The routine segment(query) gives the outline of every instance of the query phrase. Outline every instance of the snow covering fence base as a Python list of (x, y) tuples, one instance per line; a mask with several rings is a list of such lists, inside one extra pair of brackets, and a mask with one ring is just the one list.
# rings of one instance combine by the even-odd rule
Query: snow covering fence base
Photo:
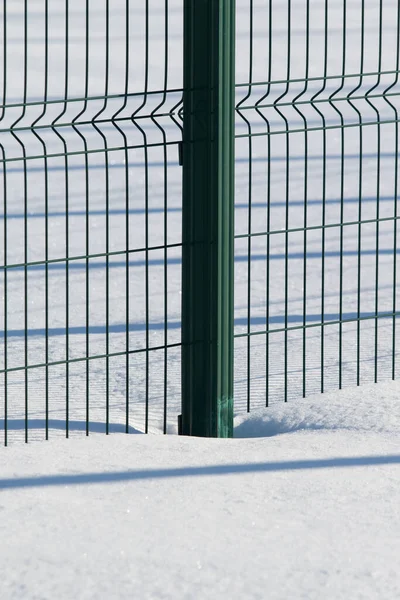
[(0, 424), (5, 442), (98, 432), (176, 431), (179, 415), (183, 434), (232, 436), (233, 398), (238, 412), (333, 389), (392, 378), (398, 375), (397, 317), (399, 313), (397, 275), (398, 208), (400, 7), (397, 1), (326, 0), (317, 6), (309, 0), (230, 0), (223, 2), (184, 0), (98, 0), (23, 0), (13, 3), (1, 0), (0, 94)]

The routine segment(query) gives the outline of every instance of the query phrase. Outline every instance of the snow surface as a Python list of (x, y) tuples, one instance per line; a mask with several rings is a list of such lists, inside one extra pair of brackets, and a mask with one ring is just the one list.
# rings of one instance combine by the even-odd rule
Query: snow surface
[(215, 440), (173, 436), (119, 435), (95, 435), (87, 439), (61, 440), (2, 448), (0, 455), (0, 564), (1, 572), (0, 597), (5, 600), (96, 599), (100, 598), (197, 599), (209, 598), (303, 600), (394, 600), (400, 597), (400, 575), (398, 565), (400, 549), (400, 384), (393, 383), (332, 394), (262, 410), (248, 417), (236, 416), (236, 435), (254, 435), (249, 439)]

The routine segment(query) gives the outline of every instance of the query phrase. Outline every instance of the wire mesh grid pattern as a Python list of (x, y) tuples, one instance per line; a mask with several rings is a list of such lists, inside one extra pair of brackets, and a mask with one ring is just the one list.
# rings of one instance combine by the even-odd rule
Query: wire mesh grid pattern
[(260, 2), (249, 1), (238, 23), (237, 56), (246, 54), (246, 63), (239, 66), (237, 115), (236, 214), (236, 255), (243, 254), (243, 265), (237, 264), (236, 295), (246, 299), (239, 308), (236, 303), (236, 353), (246, 353), (247, 366), (243, 379), (236, 383), (235, 401), (241, 398), (247, 409), (274, 402), (397, 376), (396, 318), (398, 313), (397, 258), (398, 197), (399, 33), (399, 3), (343, 0), (315, 3), (310, 1)]
[[(47, 1), (9, 3), (5, 0), (2, 4), (2, 57), (0, 127), (0, 150), (2, 181), (2, 203), (1, 285), (3, 289), (0, 369), (4, 439), (48, 437), (50, 429), (70, 436), (76, 431), (167, 430), (168, 394), (180, 395), (168, 381), (179, 382), (180, 335), (179, 328), (181, 234), (180, 230), (180, 174), (177, 145), (182, 135), (178, 114), (181, 101), (181, 26), (177, 12), (169, 9), (168, 0), (156, 3), (109, 2)], [(170, 40), (169, 31), (171, 24), (178, 39)]]
[[(5, 443), (59, 435), (120, 431), (175, 431), (180, 407), (181, 331), (182, 169), (177, 158), (182, 129), (183, 4), (182, 0), (100, 1), (2, 0), (0, 20), (3, 42), (0, 51), (0, 232), (0, 324), (0, 423)], [(398, 369), (396, 338), (397, 297), (398, 145), (400, 8), (395, 0), (322, 0), (237, 0), (236, 49), (235, 336), (235, 410), (241, 411), (325, 391), (395, 377)]]

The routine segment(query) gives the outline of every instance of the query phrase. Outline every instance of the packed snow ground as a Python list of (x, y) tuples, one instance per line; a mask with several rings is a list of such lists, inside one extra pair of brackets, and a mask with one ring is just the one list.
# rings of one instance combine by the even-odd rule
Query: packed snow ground
[(0, 596), (2, 600), (133, 599), (165, 599), (380, 600), (397, 600), (400, 596), (400, 575), (398, 565), (400, 550), (400, 384), (392, 383), (317, 397), (235, 418), (237, 440), (214, 440), (173, 436), (115, 435), (14, 446), (0, 451)]

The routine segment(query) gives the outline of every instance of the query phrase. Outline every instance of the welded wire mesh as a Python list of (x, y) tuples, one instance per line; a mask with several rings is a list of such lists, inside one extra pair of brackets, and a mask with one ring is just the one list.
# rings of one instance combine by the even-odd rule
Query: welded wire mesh
[(396, 334), (398, 308), (397, 261), (398, 218), (399, 68), (400, 10), (398, 1), (328, 0), (316, 3), (309, 0), (239, 1), (237, 25), (236, 204), (236, 317), (235, 321), (236, 369), (235, 406), (249, 409), (325, 391), (395, 377), (398, 369)]
[(177, 145), (181, 137), (181, 121), (178, 116), (182, 95), (182, 41), (181, 6), (167, 0), (137, 1), (28, 0), (13, 2), (2, 0), (0, 11), (1, 48), (0, 55), (0, 172), (1, 183), (0, 304), (0, 424), (5, 444), (18, 438), (33, 439), (77, 432), (166, 430), (176, 424), (180, 381), (180, 336), (181, 180)]
[[(4, 442), (105, 431), (175, 431), (180, 408), (182, 191), (178, 147), (182, 137), (183, 0), (82, 0), (22, 0), (12, 3), (3, 0), (0, 9), (0, 291), (0, 421)], [(392, 378), (397, 376), (397, 285), (400, 8), (396, 0), (237, 0), (236, 51), (235, 397), (236, 412), (334, 389)]]

